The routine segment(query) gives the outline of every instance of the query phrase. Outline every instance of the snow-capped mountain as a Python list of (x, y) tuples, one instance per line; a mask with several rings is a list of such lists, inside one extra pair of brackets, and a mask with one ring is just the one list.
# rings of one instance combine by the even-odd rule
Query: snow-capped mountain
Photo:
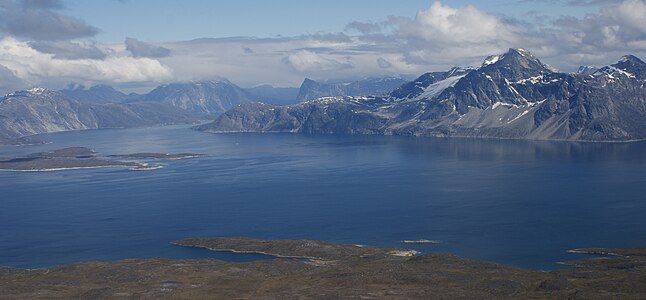
[(446, 72), (438, 72), (426, 73), (419, 77), (415, 80), (404, 84), (390, 93), (390, 97), (394, 99), (419, 100), (432, 98), (443, 91), (447, 88), (453, 86), (458, 80), (466, 75), (470, 71), (474, 68), (462, 68), (456, 67)]
[(218, 132), (227, 131), (280, 131), (314, 133), (359, 133), (434, 136), (454, 136), (500, 138), (585, 140), (636, 140), (646, 138), (645, 65), (638, 57), (625, 56), (618, 63), (597, 70), (592, 74), (568, 74), (556, 72), (524, 49), (511, 49), (506, 53), (489, 57), (478, 68), (455, 68), (446, 72), (427, 73), (395, 90), (386, 97), (344, 97), (324, 98), (286, 107), (252, 104), (239, 106), (225, 113), (212, 123), (202, 126), (201, 130)]

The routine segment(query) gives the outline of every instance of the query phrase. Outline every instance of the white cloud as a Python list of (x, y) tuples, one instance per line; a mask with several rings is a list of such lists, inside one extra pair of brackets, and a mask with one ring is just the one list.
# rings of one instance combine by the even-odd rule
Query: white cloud
[(147, 58), (135, 58), (127, 56), (120, 56), (112, 55), (102, 59), (64, 59), (54, 58), (54, 55), (40, 52), (30, 47), (28, 43), (20, 41), (11, 37), (4, 37), (0, 42), (0, 65), (10, 70), (19, 78), (33, 85), (55, 81), (59, 81), (62, 83), (72, 81), (113, 83), (163, 81), (171, 78), (171, 73), (169, 69), (162, 65), (159, 61)]
[[(318, 34), (289, 37), (263, 38), (208, 38), (184, 41), (149, 44), (130, 39), (130, 52), (123, 43), (108, 45), (77, 38), (91, 35), (59, 35), (54, 42), (38, 40), (38, 34), (20, 35), (25, 41), (7, 37), (0, 40), (0, 65), (6, 67), (5, 74), (33, 84), (52, 84), (64, 85), (72, 81), (82, 83), (128, 84), (137, 88), (150, 87), (159, 82), (197, 80), (224, 77), (244, 86), (266, 83), (281, 86), (296, 86), (306, 77), (318, 79), (331, 79), (400, 74), (418, 75), (424, 72), (444, 70), (456, 65), (479, 65), (485, 56), (506, 51), (510, 47), (525, 47), (546, 62), (565, 71), (576, 69), (581, 64), (601, 65), (611, 63), (624, 54), (633, 54), (643, 57), (646, 52), (646, 0), (611, 1), (607, 0), (561, 0), (577, 4), (593, 2), (602, 6), (597, 12), (580, 18), (568, 17), (533, 23), (529, 20), (515, 20), (504, 16), (487, 13), (474, 6), (454, 7), (438, 0), (411, 17), (392, 17), (372, 22), (351, 22), (343, 33)], [(59, 14), (54, 5), (47, 5), (47, 11)]]
[(597, 14), (590, 14), (582, 18), (563, 17), (555, 21), (552, 27), (542, 28), (540, 37), (544, 45), (545, 54), (554, 61), (571, 68), (578, 64), (605, 64), (625, 54), (634, 54), (641, 57), (646, 51), (646, 0), (626, 0), (602, 7)]
[(355, 67), (348, 57), (337, 59), (331, 57), (327, 57), (307, 50), (301, 50), (285, 57), (283, 61), (295, 69), (300, 72), (325, 71), (346, 69)]
[(471, 5), (459, 8), (453, 8), (447, 5), (443, 5), (440, 1), (436, 1), (426, 10), (419, 11), (413, 20), (401, 22), (399, 26), (398, 34), (407, 38), (420, 39), (426, 41), (431, 42), (430, 46), (444, 47), (448, 45), (460, 46), (460, 45), (513, 43), (519, 39), (519, 29), (497, 17), (480, 11)]

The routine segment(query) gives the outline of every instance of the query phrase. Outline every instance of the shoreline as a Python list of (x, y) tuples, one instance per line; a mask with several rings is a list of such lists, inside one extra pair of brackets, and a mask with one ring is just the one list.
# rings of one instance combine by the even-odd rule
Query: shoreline
[(221, 252), (265, 254), (276, 258), (239, 262), (232, 262), (214, 259), (174, 259), (162, 258), (128, 259), (105, 262), (83, 262), (45, 268), (29, 269), (0, 267), (0, 294), (9, 298), (107, 298), (126, 296), (136, 298), (255, 298), (261, 295), (265, 298), (434, 298), (438, 297), (459, 298), (640, 298), (646, 296), (646, 286), (642, 284), (646, 276), (646, 248), (615, 249), (593, 248), (570, 249), (588, 253), (606, 252), (632, 255), (574, 261), (563, 269), (545, 271), (517, 268), (490, 262), (468, 259), (449, 254), (435, 253), (397, 256), (398, 252), (409, 250), (338, 244), (309, 240), (262, 240), (240, 237), (206, 237), (171, 241), (172, 245), (200, 248)]
[(164, 153), (141, 153), (117, 155), (102, 156), (92, 149), (85, 147), (69, 147), (46, 152), (39, 152), (0, 160), (0, 171), (25, 172), (49, 172), (84, 169), (111, 168), (126, 168), (133, 171), (155, 170), (163, 168), (165, 165), (157, 161), (168, 160), (174, 161), (204, 157), (207, 155), (192, 153), (180, 153), (176, 154)]
[[(587, 144), (625, 144), (646, 142), (646, 138), (626, 140), (579, 140), (557, 139), (540, 139), (522, 138), (500, 137), (478, 136), (446, 135), (403, 134), (381, 133), (366, 133), (344, 134), (326, 134), (328, 133), (314, 134), (304, 133), (292, 131), (264, 131), (242, 130), (201, 130), (197, 128), (210, 122), (202, 123), (196, 123), (189, 123), (152, 126), (128, 127), (93, 128), (57, 131), (32, 134), (18, 137), (17, 139), (27, 138), (42, 135), (72, 132), (97, 131), (104, 130), (117, 130), (140, 129), (170, 127), (183, 127), (187, 129), (210, 134), (246, 134), (250, 133), (259, 134), (292, 134), (315, 135), (333, 135), (356, 136), (383, 136), (424, 138), (447, 139), (488, 140), (506, 140), (519, 141), (542, 142), (576, 143)], [(51, 144), (51, 141), (36, 142), (24, 144), (20, 143), (10, 143), (4, 144), (0, 143), (0, 147), (12, 146), (18, 147), (47, 144)]]
[(333, 136), (337, 135), (344, 136), (372, 136), (395, 137), (408, 137), (417, 138), (440, 139), (462, 139), (469, 140), (516, 141), (543, 142), (551, 142), (579, 144), (625, 144), (646, 142), (646, 138), (641, 139), (621, 140), (579, 140), (557, 139), (541, 139), (519, 138), (492, 137), (480, 136), (443, 135), (419, 135), (415, 134), (367, 133), (342, 134), (332, 133), (307, 133), (291, 131), (263, 131), (241, 130), (230, 131), (214, 130), (200, 130), (196, 128), (192, 128), (193, 130), (210, 134), (285, 134), (306, 135), (310, 135), (314, 136), (318, 135), (329, 136)]

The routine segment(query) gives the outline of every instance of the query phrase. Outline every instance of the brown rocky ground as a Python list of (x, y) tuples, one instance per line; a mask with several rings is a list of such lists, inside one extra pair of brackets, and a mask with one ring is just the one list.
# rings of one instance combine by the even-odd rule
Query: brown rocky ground
[(324, 298), (396, 299), (413, 298), (470, 299), (493, 298), (574, 298), (589, 299), (646, 298), (646, 249), (579, 249), (575, 251), (593, 254), (612, 254), (605, 257), (573, 262), (570, 267), (550, 272), (520, 269), (497, 264), (466, 259), (447, 254), (433, 254), (417, 255), (401, 249), (384, 249), (296, 240), (268, 241), (244, 238), (196, 238), (173, 242), (177, 245), (230, 251), (272, 254), (280, 258), (243, 263), (208, 260), (134, 259), (112, 262), (89, 262), (46, 269), (29, 270), (4, 268), (0, 270), (0, 298), (12, 299), (89, 298), (133, 298), (210, 299), (253, 298), (279, 299), (292, 298)]

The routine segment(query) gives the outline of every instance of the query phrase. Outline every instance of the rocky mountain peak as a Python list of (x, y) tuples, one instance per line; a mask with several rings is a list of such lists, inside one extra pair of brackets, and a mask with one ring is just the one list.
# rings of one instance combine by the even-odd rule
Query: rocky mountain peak
[(616, 63), (611, 66), (634, 76), (637, 78), (646, 78), (646, 63), (637, 57), (632, 55), (625, 55)]
[(617, 62), (620, 63), (627, 63), (639, 65), (645, 65), (646, 63), (639, 58), (633, 55), (625, 55)]
[(483, 73), (491, 76), (494, 78), (505, 78), (509, 80), (514, 81), (550, 73), (554, 73), (550, 68), (535, 57), (528, 51), (523, 49), (516, 49), (512, 48), (503, 54), (490, 56), (486, 58), (480, 69)]
[(576, 74), (585, 76), (594, 74), (599, 68), (594, 66), (580, 66), (576, 72)]

